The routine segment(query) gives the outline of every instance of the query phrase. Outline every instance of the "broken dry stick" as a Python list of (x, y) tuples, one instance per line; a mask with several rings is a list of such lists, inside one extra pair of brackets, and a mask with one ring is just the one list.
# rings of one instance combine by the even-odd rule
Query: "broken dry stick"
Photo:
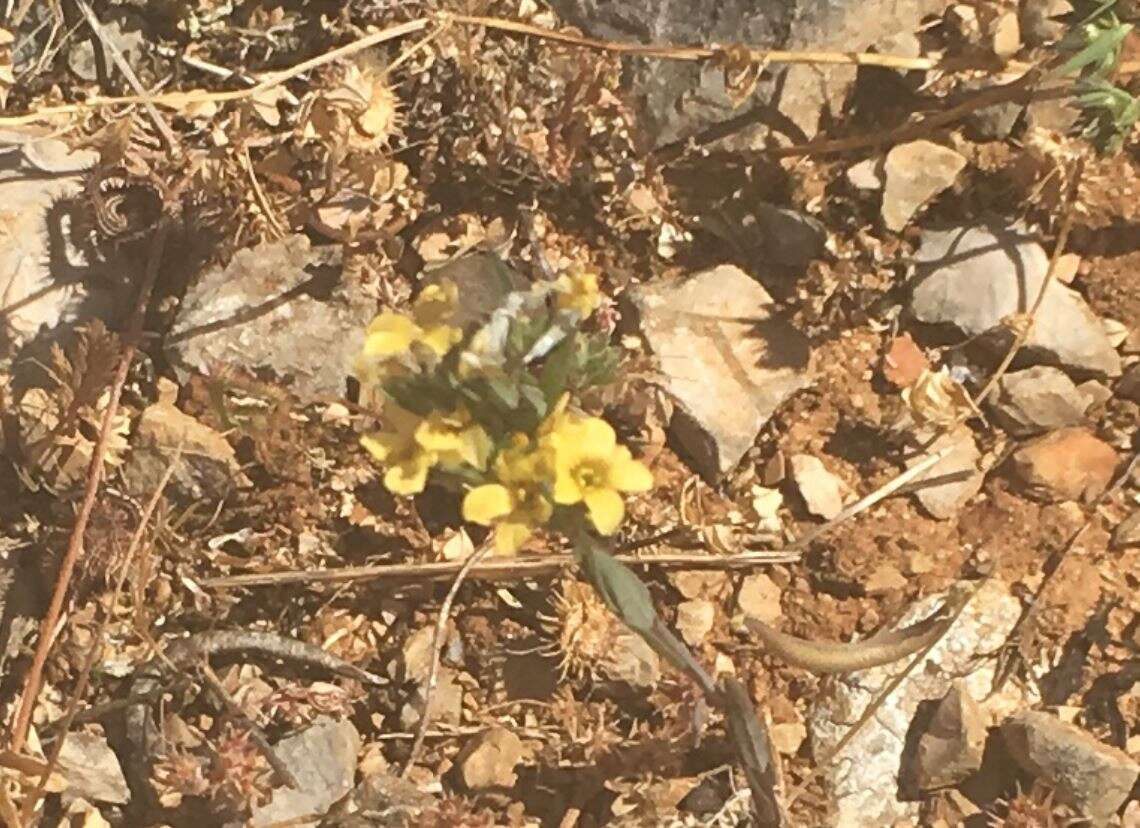
[(925, 619), (900, 630), (885, 631), (862, 641), (846, 643), (838, 642), (817, 642), (785, 634), (754, 618), (745, 619), (746, 626), (763, 644), (766, 649), (790, 664), (817, 673), (845, 673), (879, 666), (903, 659), (930, 646), (943, 636), (975, 591), (973, 584), (959, 583), (952, 587), (941, 607)]

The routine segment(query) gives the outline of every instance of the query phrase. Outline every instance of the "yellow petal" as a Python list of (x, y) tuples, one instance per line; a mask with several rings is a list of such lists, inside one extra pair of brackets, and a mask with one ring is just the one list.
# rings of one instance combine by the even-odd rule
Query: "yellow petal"
[(584, 500), (591, 520), (597, 530), (604, 535), (609, 535), (614, 533), (620, 525), (624, 516), (624, 505), (620, 495), (612, 489), (593, 489), (585, 494)]
[(614, 450), (616, 446), (616, 435), (613, 429), (605, 420), (595, 417), (590, 417), (583, 420), (578, 424), (579, 438), (582, 442), (582, 452), (591, 456), (608, 457)]
[(386, 312), (377, 317), (370, 325), (362, 353), (366, 357), (384, 357), (406, 352), (420, 333), (419, 327), (409, 318), (401, 314)]
[(409, 495), (422, 492), (426, 484), (427, 474), (435, 459), (426, 453), (420, 453), (414, 457), (393, 466), (386, 472), (384, 480), (385, 487), (394, 494)]
[(572, 466), (560, 465), (556, 473), (553, 489), (553, 498), (556, 503), (567, 505), (575, 504), (581, 501), (583, 497), (583, 493), (572, 473)]
[(462, 507), (463, 516), (465, 520), (483, 525), (489, 525), (496, 519), (510, 513), (513, 504), (510, 494), (506, 487), (498, 484), (486, 484), (470, 490), (465, 496)]
[(513, 555), (533, 533), (532, 528), (524, 523), (510, 522), (504, 522), (497, 525), (495, 529), (495, 543), (497, 553), (505, 555)]
[(437, 356), (442, 357), (457, 343), (462, 339), (462, 330), (446, 325), (438, 325), (426, 329), (419, 340), (429, 347)]
[(631, 458), (630, 450), (624, 446), (619, 448), (615, 453), (609, 476), (611, 485), (620, 491), (629, 492), (641, 492), (653, 489), (653, 476), (645, 465)]
[(365, 435), (360, 438), (360, 444), (377, 461), (383, 463), (390, 456), (391, 447), (388, 441), (384, 440), (382, 434)]

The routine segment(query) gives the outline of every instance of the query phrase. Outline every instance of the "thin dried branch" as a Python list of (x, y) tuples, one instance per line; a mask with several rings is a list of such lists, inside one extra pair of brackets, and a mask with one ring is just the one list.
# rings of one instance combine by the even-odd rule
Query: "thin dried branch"
[(406, 762), (400, 774), (402, 778), (406, 778), (414, 766), (422, 749), (430, 723), (430, 704), (436, 685), (442, 650), (446, 640), (446, 628), (453, 603), (464, 580), (473, 567), (494, 548), (492, 543), (488, 543), (469, 555), (458, 572), (441, 606), (433, 635), (431, 664), (423, 691), (423, 703), (415, 737)]
[(18, 752), (24, 745), (43, 678), (43, 670), (54, 641), (54, 632), (59, 622), (77, 560), (83, 549), (84, 534), (92, 513), (104, 472), (104, 463), (124, 385), (141, 337), (145, 313), (156, 281), (169, 228), (169, 221), (164, 216), (151, 240), (139, 293), (133, 309), (123, 350), (110, 389), (110, 394), (88, 469), (84, 494), (60, 568), (55, 587), (47, 612), (40, 626), (36, 649), (26, 679), (11, 730), (10, 747)]
[[(151, 95), (117, 96), (94, 96), (84, 102), (43, 107), (25, 114), (0, 118), (0, 125), (11, 126), (35, 122), (61, 115), (125, 105), (150, 103), (175, 109), (180, 109), (208, 102), (217, 103), (247, 99), (314, 69), (383, 43), (419, 32), (434, 24), (443, 26), (459, 23), (549, 40), (606, 52), (681, 61), (702, 61), (716, 58), (725, 53), (724, 48), (632, 43), (594, 39), (505, 19), (479, 16), (442, 14), (437, 16), (418, 18), (369, 35), (280, 71), (266, 74), (255, 84), (244, 89), (220, 92), (198, 89)], [(944, 63), (928, 58), (913, 58), (895, 55), (833, 51), (803, 51), (769, 50), (756, 47), (738, 46), (755, 63), (874, 66), (899, 69), (959, 71), (993, 68), (984, 65)], [(1140, 72), (1140, 60), (1121, 63), (1116, 74), (1123, 76)], [(1020, 64), (1007, 64), (1002, 71), (1025, 71), (1030, 67)]]
[(169, 126), (155, 107), (148, 92), (144, 89), (136, 74), (114, 41), (106, 35), (101, 23), (85, 0), (74, 0), (90, 27), (137, 95), (167, 146), (168, 154), (172, 157), (177, 157), (181, 152), (179, 143)]
[[(270, 573), (256, 573), (207, 579), (199, 584), (206, 589), (248, 588), (299, 584), (331, 584), (377, 580), (414, 580), (419, 582), (451, 579), (462, 568), (463, 562), (425, 562), (337, 568), (328, 570), (292, 570)], [(643, 555), (626, 554), (615, 556), (625, 564), (688, 569), (738, 570), (781, 563), (794, 563), (800, 560), (800, 552), (793, 550), (755, 550), (728, 556), (684, 553)], [(486, 580), (514, 580), (554, 574), (574, 565), (575, 557), (566, 553), (477, 562), (467, 574), (468, 578)]]

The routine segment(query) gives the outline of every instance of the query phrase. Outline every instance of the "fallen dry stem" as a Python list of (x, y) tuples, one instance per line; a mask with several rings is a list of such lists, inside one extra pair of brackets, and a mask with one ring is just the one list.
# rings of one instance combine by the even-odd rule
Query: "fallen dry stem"
[[(451, 579), (465, 565), (465, 561), (387, 564), (319, 570), (290, 570), (267, 573), (253, 573), (208, 579), (200, 582), (200, 586), (209, 589), (245, 588), (296, 585), (333, 584), (379, 580), (414, 580), (418, 582)], [(739, 570), (781, 563), (795, 563), (801, 559), (801, 554), (793, 549), (785, 550), (755, 550), (728, 556), (684, 553), (643, 555), (623, 554), (615, 557), (626, 564), (691, 569)], [(515, 580), (555, 574), (576, 564), (575, 556), (568, 554), (554, 554), (500, 560), (482, 561), (474, 563), (465, 577), (483, 580)]]
[(74, 0), (90, 27), (105, 49), (111, 55), (112, 60), (127, 80), (131, 87), (140, 98), (143, 105), (161, 135), (171, 157), (177, 156), (180, 152), (179, 143), (167, 123), (155, 107), (148, 92), (144, 89), (139, 79), (115, 42), (107, 36), (99, 20), (85, 0)]
[(487, 543), (467, 557), (457, 574), (441, 606), (433, 634), (431, 660), (428, 674), (424, 688), (422, 708), (415, 738), (412, 744), (407, 760), (400, 774), (401, 778), (406, 778), (414, 766), (422, 749), (430, 721), (430, 704), (436, 685), (442, 650), (446, 639), (446, 628), (452, 606), (460, 588), (467, 575), (480, 560), (492, 551), (493, 547), (492, 543)]
[(108, 627), (116, 614), (127, 576), (140, 549), (152, 516), (181, 458), (180, 447), (163, 473), (151, 497), (145, 505), (129, 543), (113, 589), (110, 603), (96, 628), (90, 647), (86, 651), (75, 686), (70, 696), (64, 714), (56, 724), (58, 734), (48, 757), (46, 766), (33, 793), (26, 799), (21, 811), (21, 820), (29, 825), (36, 806), (43, 795), (50, 776), (56, 767), (69, 731), (77, 715), (79, 704), (86, 692), (94, 663), (103, 645)]
[(105, 459), (114, 422), (127, 375), (133, 361), (141, 334), (146, 311), (157, 276), (165, 245), (168, 223), (162, 218), (151, 242), (139, 294), (133, 309), (123, 350), (110, 387), (110, 394), (87, 472), (84, 493), (60, 568), (48, 609), (40, 626), (36, 648), (24, 685), (19, 705), (11, 727), (10, 748), (18, 753), (24, 745), (42, 681), (45, 664), (54, 641), (54, 631), (59, 620), (78, 558), (83, 549), (84, 534), (92, 513), (103, 476)]
[(802, 550), (817, 539), (852, 517), (866, 510), (905, 486), (928, 470), (950, 453), (953, 447), (945, 447), (929, 455), (876, 490), (854, 503), (846, 507), (834, 518), (812, 531), (795, 543), (789, 549)]
[[(596, 39), (500, 18), (466, 15), (439, 15), (412, 20), (369, 35), (280, 71), (264, 74), (257, 83), (244, 89), (218, 92), (199, 89), (150, 95), (116, 96), (94, 96), (83, 102), (42, 107), (26, 114), (0, 118), (0, 126), (15, 126), (63, 115), (115, 106), (148, 103), (175, 109), (183, 109), (209, 102), (217, 103), (247, 99), (311, 70), (368, 49), (421, 31), (433, 24), (444, 25), (459, 23), (538, 38), (605, 52), (682, 61), (702, 61), (716, 58), (726, 50), (709, 46), (685, 46), (631, 43)], [(740, 46), (756, 63), (873, 66), (909, 70), (944, 69), (950, 71), (985, 68), (974, 65), (943, 64), (930, 58), (912, 58), (895, 55), (834, 51), (803, 51), (769, 50), (756, 47)], [(1120, 64), (1117, 75), (1126, 75), (1140, 72), (1140, 60)], [(1003, 70), (1026, 69), (1021, 64), (1008, 64)]]

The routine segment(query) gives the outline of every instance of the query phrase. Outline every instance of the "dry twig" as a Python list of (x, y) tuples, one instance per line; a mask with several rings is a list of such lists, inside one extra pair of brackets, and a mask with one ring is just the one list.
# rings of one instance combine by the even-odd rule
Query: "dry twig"
[(104, 47), (110, 54), (115, 65), (123, 74), (143, 105), (161, 135), (171, 157), (177, 157), (180, 153), (179, 144), (171, 129), (155, 107), (148, 92), (144, 88), (133, 70), (114, 41), (107, 36), (99, 20), (85, 0), (73, 0), (86, 18), (88, 24)]
[(465, 578), (475, 565), (493, 549), (493, 543), (487, 543), (467, 557), (457, 574), (441, 606), (433, 635), (431, 661), (423, 692), (423, 703), (415, 737), (406, 762), (400, 774), (402, 778), (406, 778), (414, 766), (422, 749), (430, 721), (430, 705), (436, 684), (442, 651), (446, 638), (446, 628), (450, 615), (452, 605)]
[(150, 243), (147, 260), (137, 300), (133, 309), (123, 350), (110, 387), (110, 394), (87, 472), (84, 494), (60, 568), (55, 587), (47, 612), (40, 626), (36, 649), (26, 678), (19, 705), (11, 727), (10, 748), (19, 752), (25, 742), (42, 681), (43, 670), (54, 640), (54, 631), (60, 618), (76, 563), (83, 548), (84, 534), (92, 513), (103, 476), (105, 458), (124, 385), (141, 337), (145, 314), (161, 262), (169, 226), (168, 220), (163, 216)]
[[(348, 567), (326, 570), (290, 570), (268, 573), (254, 573), (215, 578), (202, 581), (200, 586), (210, 589), (244, 588), (306, 584), (328, 584), (374, 580), (413, 580), (422, 581), (444, 580), (454, 577), (465, 562), (431, 562)], [(698, 554), (659, 554), (647, 555), (623, 554), (615, 557), (628, 565), (658, 566), (671, 568), (736, 570), (782, 563), (794, 563), (800, 560), (800, 552), (791, 550), (755, 550), (729, 556)], [(566, 553), (477, 562), (472, 566), (466, 577), (487, 580), (513, 580), (554, 574), (575, 564), (575, 557)]]

